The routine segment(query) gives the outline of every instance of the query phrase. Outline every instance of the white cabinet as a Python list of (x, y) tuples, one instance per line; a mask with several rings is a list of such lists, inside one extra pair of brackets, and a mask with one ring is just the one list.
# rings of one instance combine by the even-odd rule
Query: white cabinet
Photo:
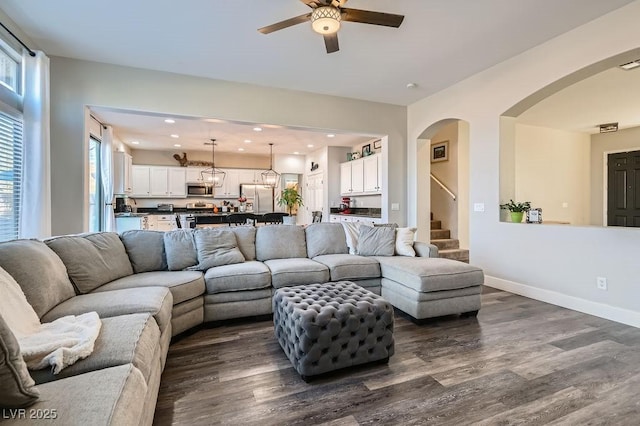
[(113, 156), (114, 170), (114, 194), (120, 195), (131, 194), (132, 190), (132, 156), (124, 152), (114, 152)]
[(341, 195), (355, 195), (362, 194), (381, 193), (382, 189), (381, 167), (382, 163), (380, 154), (378, 154), (351, 161), (345, 163), (341, 163), (340, 189)]
[(199, 183), (203, 182), (202, 176), (201, 173), (206, 168), (196, 167), (187, 167), (186, 170), (186, 182), (189, 183)]
[(240, 188), (240, 175), (239, 170), (235, 169), (223, 169), (226, 173), (226, 174), (223, 186), (220, 188), (215, 188), (214, 198), (222, 198), (226, 199), (231, 198), (237, 198), (241, 195), (239, 194)]
[(371, 155), (373, 156), (366, 157), (362, 159), (363, 163), (363, 174), (364, 180), (363, 187), (363, 191), (368, 193), (375, 192), (381, 192), (381, 155)]
[(155, 217), (156, 225), (155, 230), (160, 231), (169, 231), (177, 229), (177, 222), (175, 214), (168, 215), (154, 215)]
[(341, 163), (340, 190), (342, 195), (350, 195), (364, 192), (364, 168), (363, 161), (360, 159), (351, 161), (345, 163)]
[(186, 197), (186, 169), (181, 167), (143, 166), (132, 166), (132, 197), (171, 198), (179, 198)]
[(238, 178), (239, 184), (250, 184), (261, 183), (261, 171), (248, 169), (240, 169), (236, 172), (238, 172)]
[(382, 223), (382, 218), (374, 218), (366, 216), (344, 215), (330, 215), (330, 222), (334, 223), (343, 222), (357, 222), (373, 224), (378, 224)]
[(149, 197), (151, 192), (150, 185), (150, 179), (149, 166), (143, 166), (134, 165), (132, 168), (132, 197)]

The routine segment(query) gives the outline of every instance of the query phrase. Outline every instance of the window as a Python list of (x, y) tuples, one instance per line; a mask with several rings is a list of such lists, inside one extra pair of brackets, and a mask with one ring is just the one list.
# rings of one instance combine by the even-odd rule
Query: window
[(0, 83), (13, 92), (20, 93), (20, 74), (21, 66), (20, 62), (10, 50), (5, 48), (0, 43)]
[(102, 193), (101, 173), (100, 154), (100, 141), (91, 136), (89, 139), (89, 232), (96, 232), (101, 231), (103, 198)]
[(0, 241), (18, 238), (20, 213), (20, 198), (22, 175), (22, 155), (23, 151), (22, 130), (23, 126), (21, 114), (10, 115), (0, 110)]

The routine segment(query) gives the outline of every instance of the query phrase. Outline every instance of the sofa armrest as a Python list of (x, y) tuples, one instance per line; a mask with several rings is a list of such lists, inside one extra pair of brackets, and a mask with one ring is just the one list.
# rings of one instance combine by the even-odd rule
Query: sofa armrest
[(418, 241), (415, 241), (413, 247), (416, 253), (416, 256), (423, 257), (429, 257), (438, 258), (438, 249), (435, 245)]

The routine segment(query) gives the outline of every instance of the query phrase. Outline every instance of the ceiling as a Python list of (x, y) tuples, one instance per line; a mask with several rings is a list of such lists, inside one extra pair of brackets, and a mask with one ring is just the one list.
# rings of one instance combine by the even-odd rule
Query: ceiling
[(585, 79), (557, 92), (533, 106), (518, 117), (517, 121), (521, 123), (562, 130), (594, 134), (599, 132), (598, 124), (618, 122), (620, 129), (640, 126), (640, 68), (627, 71), (615, 67)]
[[(338, 146), (351, 147), (380, 139), (372, 135), (363, 135), (331, 132), (313, 129), (304, 129), (260, 124), (261, 131), (255, 131), (256, 124), (190, 117), (181, 117), (97, 107), (92, 107), (91, 111), (102, 123), (111, 125), (117, 138), (133, 149), (154, 150), (170, 150), (199, 151), (212, 149), (204, 143), (216, 138), (216, 152), (230, 152), (263, 155), (269, 155), (269, 142), (274, 143), (272, 151), (276, 154), (284, 154), (305, 155), (326, 146)], [(171, 120), (175, 123), (168, 123), (164, 120)]]
[[(311, 31), (310, 24), (302, 24), (267, 35), (259, 34), (257, 28), (310, 11), (299, 0), (235, 0), (231, 1), (195, 0), (180, 2), (165, 0), (112, 0), (108, 1), (46, 0), (2, 0), (2, 10), (47, 54), (156, 70), (403, 105), (408, 105), (634, 0), (396, 0), (349, 0), (348, 7), (400, 14), (407, 16), (399, 29), (345, 22), (339, 33), (340, 51), (327, 56), (321, 36)], [(407, 83), (414, 83), (418, 86), (408, 90)]]

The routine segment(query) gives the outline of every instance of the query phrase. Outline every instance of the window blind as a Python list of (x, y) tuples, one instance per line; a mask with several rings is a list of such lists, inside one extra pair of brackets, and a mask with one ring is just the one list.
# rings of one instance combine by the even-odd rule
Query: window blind
[(18, 238), (19, 227), (23, 156), (23, 125), (21, 116), (13, 116), (0, 111), (0, 241)]

